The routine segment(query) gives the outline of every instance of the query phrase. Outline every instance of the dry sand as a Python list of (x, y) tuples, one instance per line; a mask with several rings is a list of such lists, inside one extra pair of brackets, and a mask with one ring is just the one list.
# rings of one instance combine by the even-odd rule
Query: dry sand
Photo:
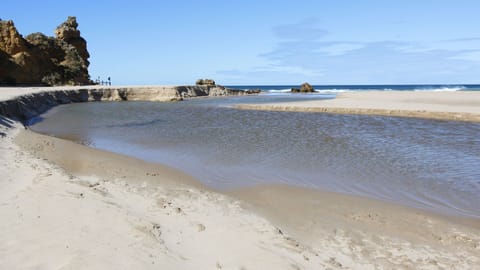
[(89, 89), (108, 89), (110, 86), (103, 86), (96, 85), (92, 86), (81, 86), (83, 87), (75, 86), (70, 86), (48, 87), (0, 87), (0, 101), (13, 99), (20, 96), (25, 95), (47, 92), (61, 90), (66, 90)]
[(269, 269), (288, 269), (295, 265), (300, 268), (313, 268), (324, 263), (318, 260), (306, 261), (303, 257), (304, 249), (291, 252), (295, 244), (279, 233), (266, 219), (243, 209), (238, 201), (223, 195), (201, 188), (200, 184), (191, 185), (192, 178), (182, 173), (160, 165), (149, 164), (130, 158), (95, 150), (66, 141), (32, 133), (28, 131), (21, 131), (15, 139), (22, 147), (12, 144), (14, 134), (9, 134), (2, 139), (2, 154), (0, 214), (2, 218), (0, 226), (0, 269)]
[(347, 114), (358, 114), (407, 117), (428, 118), (432, 119), (464, 121), (480, 122), (480, 91), (437, 92), (427, 91), (422, 92), (402, 91), (369, 91), (365, 92), (351, 92), (339, 94), (335, 99), (267, 104), (254, 104), (238, 105), (237, 108), (244, 109), (288, 111), (296, 111), (319, 112)]
[(282, 186), (263, 186), (222, 194), (207, 189), (190, 176), (168, 167), (94, 149), (67, 141), (30, 132), (17, 123), (2, 119), (0, 145), (0, 269), (473, 269), (480, 264), (480, 221), (454, 217), (446, 217), (383, 202), (353, 196)]

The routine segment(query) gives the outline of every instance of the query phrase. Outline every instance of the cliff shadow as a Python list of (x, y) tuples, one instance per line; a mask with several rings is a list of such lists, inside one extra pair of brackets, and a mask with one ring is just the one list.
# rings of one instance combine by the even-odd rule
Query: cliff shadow
[[(7, 128), (5, 129), (12, 128), (13, 126), (14, 121), (2, 115), (0, 115), (0, 126)], [(3, 129), (0, 129), (0, 137), (5, 137), (7, 133), (3, 132)]]

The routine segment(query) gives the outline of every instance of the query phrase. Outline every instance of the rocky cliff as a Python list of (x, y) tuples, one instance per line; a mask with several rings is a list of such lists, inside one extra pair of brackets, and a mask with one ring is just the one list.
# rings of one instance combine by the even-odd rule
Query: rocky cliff
[(78, 24), (75, 17), (69, 17), (66, 21), (57, 27), (55, 31), (55, 37), (50, 37), (40, 33), (34, 33), (29, 35), (24, 38), (17, 30), (13, 22), (0, 20), (0, 85), (41, 85), (80, 85), (91, 84), (88, 72), (88, 63), (89, 54), (87, 50), (87, 42), (82, 38), (78, 29)]

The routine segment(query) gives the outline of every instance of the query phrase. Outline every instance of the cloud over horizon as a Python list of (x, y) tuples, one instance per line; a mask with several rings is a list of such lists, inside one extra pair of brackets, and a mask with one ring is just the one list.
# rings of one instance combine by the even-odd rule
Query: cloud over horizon
[(267, 64), (263, 66), (253, 67), (249, 70), (240, 70), (236, 69), (220, 71), (219, 74), (228, 76), (235, 74), (237, 78), (265, 78), (264, 83), (272, 83), (269, 79), (280, 74), (283, 79), (282, 83), (295, 83), (305, 81), (310, 81), (316, 84), (382, 84), (411, 83), (415, 84), (426, 83), (476, 83), (471, 78), (477, 78), (480, 71), (480, 49), (480, 37), (468, 37), (435, 41), (384, 40), (378, 41), (331, 40), (329, 31), (318, 26), (320, 21), (314, 18), (308, 18), (297, 23), (279, 25), (272, 28), (273, 33), (277, 40), (276, 45), (269, 51), (257, 56)]

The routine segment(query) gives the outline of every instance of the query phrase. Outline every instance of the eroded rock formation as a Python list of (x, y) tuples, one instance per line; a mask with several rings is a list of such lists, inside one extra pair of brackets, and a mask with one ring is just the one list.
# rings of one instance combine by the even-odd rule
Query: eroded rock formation
[(291, 92), (296, 93), (304, 93), (315, 92), (313, 86), (306, 82), (299, 87), (301, 88), (293, 88), (292, 87)]
[(214, 80), (210, 79), (199, 79), (196, 81), (196, 85), (203, 86), (216, 86), (216, 84)]
[(68, 17), (67, 21), (58, 26), (55, 32), (56, 37), (50, 37), (40, 33), (34, 33), (29, 35), (24, 38), (17, 30), (13, 21), (4, 21), (0, 20), (0, 85), (23, 85), (27, 84), (32, 85), (80, 85), (91, 84), (88, 72), (88, 63), (89, 54), (87, 50), (87, 42), (81, 37), (80, 32), (77, 28), (78, 24), (75, 17)]

